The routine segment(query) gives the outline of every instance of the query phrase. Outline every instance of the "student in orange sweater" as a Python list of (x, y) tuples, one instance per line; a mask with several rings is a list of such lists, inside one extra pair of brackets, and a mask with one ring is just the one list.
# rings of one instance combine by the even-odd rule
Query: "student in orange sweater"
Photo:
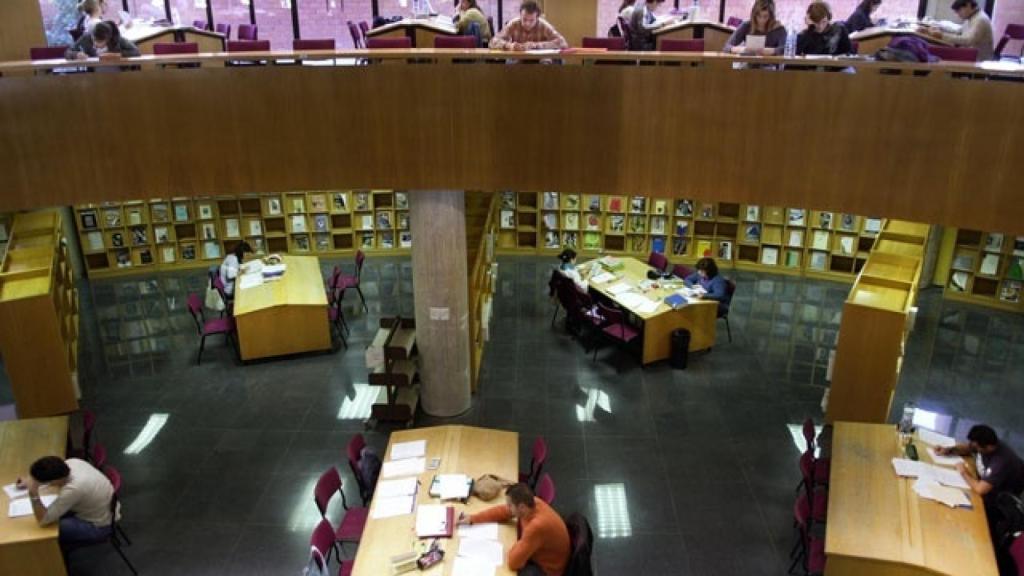
[(471, 516), (460, 513), (459, 524), (472, 524), (507, 521), (517, 517), (521, 535), (519, 540), (508, 552), (508, 568), (517, 571), (519, 576), (562, 576), (566, 568), (570, 554), (570, 541), (567, 528), (560, 515), (541, 499), (537, 498), (526, 484), (520, 483), (508, 488), (506, 495), (506, 504), (496, 506)]

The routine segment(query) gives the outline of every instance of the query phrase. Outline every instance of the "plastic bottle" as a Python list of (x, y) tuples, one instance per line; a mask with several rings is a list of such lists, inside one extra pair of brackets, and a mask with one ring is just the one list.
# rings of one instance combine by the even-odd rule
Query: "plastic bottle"
[(785, 46), (784, 53), (785, 58), (792, 58), (795, 56), (796, 38), (796, 33), (790, 30), (787, 35)]
[(913, 419), (916, 407), (913, 402), (904, 403), (902, 417), (899, 424), (899, 430), (901, 434), (908, 434), (912, 433), (914, 425), (913, 424)]

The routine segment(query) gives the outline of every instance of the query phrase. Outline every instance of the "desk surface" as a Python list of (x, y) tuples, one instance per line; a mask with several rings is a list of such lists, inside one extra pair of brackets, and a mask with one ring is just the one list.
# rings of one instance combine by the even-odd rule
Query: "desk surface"
[[(629, 257), (620, 257), (624, 268), (614, 271), (616, 279), (606, 283), (599, 284), (591, 281), (592, 275), (587, 276), (589, 286), (612, 300), (619, 301), (617, 297), (608, 292), (609, 288), (621, 282), (625, 282), (635, 288), (638, 284), (647, 279), (647, 272), (653, 268), (635, 258)], [(667, 287), (659, 283), (659, 288), (644, 292), (640, 292), (647, 298), (658, 301), (659, 305), (652, 313), (641, 313), (630, 310), (644, 321), (673, 310), (663, 302), (664, 298), (676, 291), (684, 285), (681, 279), (670, 283)], [(715, 306), (717, 311), (717, 301), (690, 300), (687, 306)], [(590, 261), (579, 266), (581, 271), (590, 266)]]
[[(17, 420), (0, 423), (0, 484), (5, 485), (13, 482), (19, 477), (26, 475), (31, 464), (38, 458), (49, 455), (63, 455), (66, 446), (68, 427), (68, 416)], [(39, 527), (34, 516), (15, 518), (9, 518), (5, 506), (0, 514), (0, 546), (46, 539), (57, 539), (57, 526)], [(4, 493), (0, 498), (6, 505), (8, 499)]]
[(861, 30), (850, 35), (851, 40), (860, 42), (871, 39), (895, 36), (914, 36), (922, 39), (931, 44), (947, 46), (953, 45), (942, 39), (933, 37), (923, 33), (916, 27), (905, 27), (881, 26)]
[[(976, 493), (971, 495), (973, 509), (953, 509), (934, 501), (922, 499), (913, 491), (913, 479), (896, 477), (891, 458), (903, 455), (897, 432), (893, 425), (836, 422), (833, 435), (832, 454), (826, 539), (827, 576), (862, 574), (933, 574), (994, 576), (998, 574), (982, 501)], [(916, 441), (922, 461), (930, 461), (924, 444)]]
[(286, 271), (280, 279), (267, 282), (244, 290), (239, 289), (236, 281), (235, 307), (234, 311), (235, 317), (279, 306), (327, 306), (327, 301), (318, 258), (314, 256), (301, 256), (283, 255), (283, 261), (286, 266)]
[[(463, 426), (441, 426), (393, 432), (383, 461), (388, 461), (393, 443), (426, 439), (426, 460), (436, 457), (441, 459), (438, 471), (427, 470), (419, 476), (420, 486), (416, 504), (436, 504), (437, 500), (429, 496), (428, 489), (433, 476), (438, 473), (463, 473), (475, 478), (487, 472), (514, 481), (518, 473), (518, 434), (514, 432)], [(372, 518), (373, 507), (371, 502), (371, 513), (360, 543), (353, 576), (377, 576), (388, 573), (388, 559), (392, 556), (410, 551), (415, 541), (415, 513), (378, 520)], [(445, 551), (445, 562), (422, 574), (426, 576), (446, 576), (450, 574), (458, 546), (457, 531), (451, 540), (442, 540)], [(455, 504), (456, 510), (474, 513), (504, 502), (504, 497), (500, 496), (490, 503), (471, 497), (467, 505)], [(501, 525), (499, 536), (506, 554), (516, 540), (516, 529), (514, 524)], [(500, 576), (512, 576), (513, 572), (501, 565), (494, 573)]]

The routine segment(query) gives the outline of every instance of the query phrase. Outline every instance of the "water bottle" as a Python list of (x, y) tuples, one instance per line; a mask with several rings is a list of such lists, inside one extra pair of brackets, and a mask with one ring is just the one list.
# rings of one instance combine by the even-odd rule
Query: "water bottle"
[(915, 410), (915, 406), (913, 402), (906, 402), (903, 407), (902, 417), (899, 424), (899, 430), (901, 434), (908, 435), (912, 433), (914, 428), (913, 421)]
[(795, 56), (796, 38), (796, 33), (790, 30), (787, 35), (785, 46), (784, 53), (785, 58), (792, 58)]
[(700, 7), (699, 0), (693, 0), (692, 7), (692, 11), (690, 17), (691, 21), (699, 20), (700, 12)]

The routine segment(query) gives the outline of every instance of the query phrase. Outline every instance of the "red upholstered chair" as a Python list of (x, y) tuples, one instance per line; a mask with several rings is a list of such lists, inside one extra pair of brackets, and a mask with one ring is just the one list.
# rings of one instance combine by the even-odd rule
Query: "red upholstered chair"
[[(618, 309), (610, 307), (598, 301), (597, 305), (601, 315), (604, 319), (604, 324), (601, 328), (602, 335), (616, 343), (622, 345), (628, 345), (640, 336), (640, 332), (635, 328), (626, 322), (623, 312)], [(597, 354), (599, 347), (595, 345), (593, 359), (596, 361)]]
[(806, 495), (800, 494), (794, 504), (794, 528), (796, 532), (796, 540), (790, 554), (792, 561), (787, 574), (792, 574), (798, 564), (802, 565), (804, 575), (819, 575), (824, 574), (825, 563), (824, 542), (812, 529), (813, 523), (824, 523), (824, 516), (820, 517), (813, 512), (811, 505)]
[(1018, 536), (1012, 543), (1009, 548), (1010, 555), (1013, 559), (1019, 574), (1024, 574), (1024, 536)]
[(194, 20), (192, 24), (193, 28), (201, 30), (208, 30), (208, 23), (203, 20)]
[(364, 506), (368, 505), (373, 495), (374, 487), (371, 483), (364, 479), (360, 470), (360, 465), (363, 449), (366, 445), (365, 440), (362, 434), (356, 434), (350, 440), (347, 446), (347, 459), (351, 470), (359, 488), (360, 496)]
[(155, 43), (153, 46), (153, 55), (195, 54), (199, 54), (199, 50), (198, 43), (190, 42), (183, 42), (179, 43)]
[(662, 39), (660, 45), (660, 50), (666, 52), (704, 52), (704, 39)]
[(358, 28), (362, 36), (364, 42), (365, 44), (366, 34), (369, 32), (370, 28), (369, 24), (365, 20), (358, 22)]
[(320, 476), (314, 490), (314, 499), (322, 518), (326, 520), (327, 507), (335, 494), (340, 494), (345, 513), (335, 533), (335, 539), (342, 544), (350, 542), (355, 543), (359, 542), (365, 527), (368, 517), (368, 507), (349, 508), (342, 487), (342, 480), (336, 468), (332, 466)]
[(453, 49), (474, 49), (478, 47), (476, 37), (471, 35), (461, 35), (459, 36), (435, 36), (434, 41), (434, 48)]
[(346, 22), (353, 42), (353, 47), (357, 49), (364, 48), (365, 46), (363, 33), (361, 31), (359, 26), (350, 20)]
[(667, 270), (669, 262), (665, 255), (657, 252), (652, 251), (649, 255), (648, 261), (648, 265), (662, 272), (668, 271)]
[(29, 51), (30, 59), (34, 61), (37, 60), (44, 60), (65, 59), (65, 54), (68, 48), (65, 44), (58, 46), (32, 47)]
[(345, 322), (343, 312), (340, 305), (343, 296), (344, 288), (336, 288), (329, 292), (328, 303), (328, 319), (331, 325), (332, 330), (336, 331), (344, 347), (347, 349), (347, 342), (345, 336), (347, 329), (347, 323)]
[(626, 51), (626, 40), (622, 37), (584, 37), (582, 40), (582, 48), (603, 48), (612, 51)]
[(544, 438), (540, 436), (536, 438), (532, 447), (530, 468), (528, 472), (519, 474), (519, 481), (527, 484), (530, 488), (535, 490), (546, 461), (548, 450)]
[(727, 26), (734, 28), (738, 27), (743, 23), (743, 19), (733, 16), (728, 18), (727, 22)]
[(929, 45), (928, 48), (930, 53), (943, 61), (972, 62), (977, 62), (978, 51), (976, 48), (962, 47), (953, 47), (933, 45)]
[(411, 39), (407, 37), (372, 37), (366, 39), (366, 49), (412, 49), (412, 44)]
[[(348, 288), (355, 288), (363, 305), (364, 311), (368, 311), (364, 296), (360, 289), (361, 277), (361, 272), (365, 259), (365, 254), (359, 249), (355, 256), (356, 271), (354, 275), (341, 274), (337, 281), (339, 288), (347, 289)], [(401, 40), (409, 41), (408, 37)]]
[(254, 41), (258, 40), (258, 25), (240, 24), (238, 28), (238, 40), (245, 41)]
[(225, 41), (230, 40), (231, 25), (221, 24), (217, 24), (215, 28), (216, 33), (225, 35), (224, 36)]
[(270, 51), (270, 41), (266, 40), (261, 41), (257, 40), (255, 41), (231, 41), (227, 42), (227, 52), (263, 52)]
[[(1024, 25), (1020, 24), (1007, 24), (1004, 34), (997, 43), (994, 53), (996, 59), (1001, 59), (1003, 51), (1010, 40), (1024, 40)], [(1024, 48), (1022, 48), (1022, 53), (1024, 53)]]
[(293, 50), (297, 51), (302, 50), (335, 50), (335, 39), (295, 39), (293, 42)]
[(93, 446), (89, 454), (89, 461), (96, 469), (101, 469), (106, 465), (107, 459), (107, 452), (105, 447), (101, 444), (97, 442)]
[(235, 328), (235, 323), (233, 317), (228, 317), (206, 320), (203, 311), (203, 304), (201, 299), (198, 294), (190, 293), (187, 299), (188, 309), (194, 320), (201, 339), (199, 350), (197, 357), (197, 365), (201, 363), (201, 356), (205, 346), (205, 340), (207, 336), (219, 334), (224, 334), (229, 342), (233, 343), (233, 335)]
[(554, 483), (549, 474), (544, 473), (541, 477), (537, 485), (536, 492), (536, 496), (540, 498), (547, 504), (552, 505), (556, 495), (556, 491)]
[[(336, 551), (335, 544), (335, 537), (333, 528), (328, 520), (324, 519), (316, 526), (311, 537), (311, 559), (321, 570), (321, 572), (326, 574), (332, 549)], [(341, 560), (339, 552), (340, 565), (338, 575), (341, 576), (349, 576), (354, 568), (354, 560)]]
[(850, 53), (853, 54), (859, 54), (859, 42), (851, 40), (851, 48)]
[(729, 306), (736, 290), (736, 284), (734, 280), (726, 278), (726, 298), (722, 305), (719, 305), (717, 315), (717, 319), (725, 319), (727, 328), (728, 340), (731, 344), (732, 340), (731, 333), (731, 328), (728, 317), (729, 311)]
[(131, 541), (126, 536), (117, 519), (118, 504), (122, 485), (122, 479), (120, 473), (112, 466), (106, 466), (102, 470), (113, 486), (113, 495), (110, 502), (110, 508), (113, 520), (109, 530), (102, 533), (94, 540), (76, 543), (72, 549), (64, 551), (66, 555), (74, 549), (101, 544), (110, 543), (121, 557), (132, 573), (138, 575), (137, 571), (125, 554), (122, 548), (125, 544), (131, 545)]
[(691, 275), (695, 270), (683, 264), (677, 264), (673, 266), (672, 273), (676, 278), (684, 279)]

